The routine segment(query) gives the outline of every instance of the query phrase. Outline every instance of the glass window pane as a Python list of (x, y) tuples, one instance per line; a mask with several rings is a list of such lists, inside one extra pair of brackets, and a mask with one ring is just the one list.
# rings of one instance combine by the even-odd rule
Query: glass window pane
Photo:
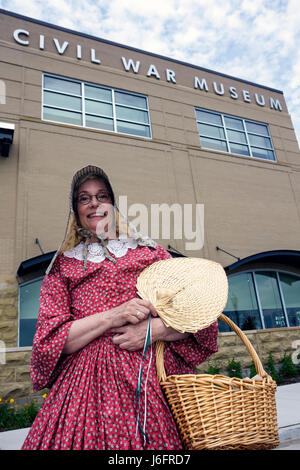
[(222, 126), (223, 126), (222, 120), (220, 115), (218, 114), (208, 112), (201, 110), (196, 110), (197, 121), (198, 120), (202, 122), (216, 124)]
[(286, 322), (280, 298), (278, 286), (275, 272), (256, 272), (255, 275), (259, 296), (264, 317), (265, 325), (266, 328), (286, 327)]
[(223, 128), (219, 127), (213, 126), (206, 124), (197, 123), (198, 127), (199, 134), (207, 136), (212, 137), (223, 139), (225, 139), (225, 134)]
[[(224, 310), (224, 314), (230, 318), (243, 330), (257, 329), (261, 329), (262, 327), (260, 316), (251, 273), (243, 273), (229, 277), (228, 280), (229, 288), (227, 305)], [(222, 322), (219, 322), (220, 331), (232, 331), (229, 327)]]
[(239, 130), (244, 130), (243, 124), (242, 120), (233, 118), (231, 117), (226, 116), (224, 117), (226, 128), (238, 129)]
[(81, 113), (77, 113), (70, 111), (66, 111), (53, 108), (44, 107), (43, 112), (43, 119), (53, 121), (70, 124), (77, 125), (82, 125), (82, 118)]
[(270, 138), (248, 134), (250, 144), (257, 147), (263, 147), (267, 148), (272, 149)]
[(106, 116), (113, 117), (113, 112), (112, 105), (107, 103), (102, 103), (97, 101), (85, 100), (85, 111), (88, 113), (92, 113)]
[(94, 86), (89, 85), (85, 84), (85, 97), (87, 98), (91, 98), (99, 100), (107, 101), (111, 102), (112, 100), (112, 95), (111, 90)]
[(148, 126), (144, 126), (142, 125), (117, 121), (117, 132), (128, 134), (145, 137), (150, 137), (150, 130)]
[(286, 309), (290, 327), (291, 326), (300, 326), (300, 277), (290, 274), (283, 273), (279, 273), (279, 278)]
[(108, 118), (86, 115), (86, 126), (89, 127), (104, 130), (114, 131), (114, 127), (113, 120)]
[(66, 108), (71, 109), (77, 111), (81, 111), (81, 98), (67, 95), (44, 91), (44, 105), (50, 105), (62, 108)]
[(115, 91), (115, 102), (118, 104), (122, 104), (140, 108), (145, 109), (147, 109), (147, 101), (145, 97), (119, 92)]
[(266, 125), (258, 123), (247, 121), (245, 121), (247, 131), (250, 132), (267, 136), (269, 136), (268, 129)]
[(147, 124), (149, 123), (148, 112), (125, 107), (121, 106), (116, 106), (116, 116), (118, 119), (122, 119), (131, 121), (135, 121)]
[(245, 133), (240, 132), (231, 130), (227, 130), (228, 139), (231, 141), (242, 143), (248, 144), (246, 138)]
[(255, 148), (251, 146), (252, 154), (255, 157), (262, 158), (270, 160), (275, 160), (274, 152), (270, 150), (264, 149)]
[(248, 146), (242, 145), (240, 144), (230, 143), (230, 152), (232, 153), (239, 154), (247, 156), (250, 156), (250, 154)]
[[(80, 126), (84, 125), (88, 127), (146, 137), (151, 137), (150, 121), (148, 109), (147, 97), (129, 92), (125, 92), (104, 86), (81, 82), (74, 80), (44, 75), (43, 106), (43, 119), (46, 120)], [(81, 95), (84, 90), (85, 102), (83, 104)], [(117, 119), (118, 126), (118, 130), (116, 130), (115, 119)]]
[[(201, 145), (205, 148), (209, 148), (242, 155), (274, 161), (276, 160), (275, 153), (273, 149), (272, 143), (267, 124), (246, 120), (233, 116), (197, 108), (195, 108), (197, 124)], [(214, 143), (213, 139), (217, 140)]]
[(32, 346), (34, 336), (36, 327), (36, 323), (38, 315), (40, 298), (40, 291), (42, 279), (33, 281), (27, 284), (21, 285), (19, 289), (19, 316), (20, 320), (19, 331), (19, 347), (28, 346)]
[(205, 148), (217, 150), (221, 151), (228, 152), (228, 150), (226, 142), (208, 138), (204, 137), (200, 137), (200, 142), (202, 147)]
[(65, 92), (71, 94), (81, 95), (81, 84), (70, 80), (63, 79), (51, 77), (50, 77), (46, 75), (44, 77), (44, 88), (50, 89), (52, 90)]

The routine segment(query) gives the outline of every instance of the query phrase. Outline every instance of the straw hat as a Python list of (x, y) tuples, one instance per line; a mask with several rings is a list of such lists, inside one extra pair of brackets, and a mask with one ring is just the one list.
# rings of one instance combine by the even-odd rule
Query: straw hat
[(211, 325), (223, 311), (227, 303), (228, 291), (228, 283), (226, 273), (221, 265), (209, 260), (198, 258), (174, 258), (154, 263), (144, 270), (137, 279), (137, 290), (140, 297), (149, 300), (156, 309), (160, 317), (166, 326), (171, 327), (182, 333), (187, 332), (194, 333)]

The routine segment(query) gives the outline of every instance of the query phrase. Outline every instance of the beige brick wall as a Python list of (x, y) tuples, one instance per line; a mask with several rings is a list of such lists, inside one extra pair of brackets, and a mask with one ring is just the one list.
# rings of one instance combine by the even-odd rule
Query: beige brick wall
[(0, 279), (0, 341), (4, 343), (6, 348), (13, 347), (17, 347), (18, 335), (18, 286), (16, 280), (13, 278), (9, 278), (7, 279)]
[[(282, 94), (251, 84), (160, 58), (56, 30), (5, 15), (0, 15), (0, 55), (5, 64), (1, 70), (1, 79), (5, 80), (7, 91), (7, 103), (2, 109), (2, 120), (15, 123), (16, 128), (9, 159), (0, 159), (0, 186), (8, 196), (0, 208), (1, 219), (6, 221), (0, 228), (0, 275), (13, 275), (22, 261), (40, 254), (34, 239), (39, 239), (45, 252), (55, 250), (59, 244), (64, 233), (68, 207), (68, 195), (71, 178), (76, 170), (89, 163), (103, 167), (110, 177), (117, 194), (127, 194), (129, 204), (140, 202), (145, 204), (174, 202), (205, 205), (205, 248), (186, 254), (210, 258), (226, 266), (232, 261), (228, 256), (215, 250), (219, 246), (241, 258), (259, 252), (286, 248), (299, 250), (300, 205), (299, 192), (299, 178), (300, 154), (291, 120)], [(43, 71), (148, 95), (152, 132), (152, 140), (67, 125), (47, 122), (41, 119), (42, 84)], [(268, 123), (278, 161), (272, 162), (201, 149), (195, 116), (194, 105)], [(233, 84), (239, 93), (246, 89), (253, 93), (264, 94), (267, 103), (270, 95), (282, 101), (282, 111), (258, 106), (252, 98), (251, 103), (231, 99), (227, 91), (222, 97), (212, 91), (212, 81), (222, 82), (226, 90)], [(91, 63), (87, 55), (80, 63), (74, 55), (74, 46), (78, 43), (95, 48), (101, 59), (101, 66)], [(30, 46), (22, 46), (14, 41), (12, 33), (18, 27), (28, 29), (30, 33)], [(140, 73), (127, 72), (122, 65), (121, 56), (141, 61)], [(60, 41), (69, 40), (70, 46), (62, 57), (55, 50), (52, 39), (54, 34)], [(193, 87), (195, 74), (205, 78), (210, 85), (208, 92)], [(164, 72), (166, 68), (177, 69), (177, 83), (167, 83)], [(181, 251), (185, 252), (185, 242), (172, 238), (165, 241), (164, 246), (169, 243)], [(151, 63), (157, 66), (162, 78), (145, 77)], [(44, 52), (39, 49), (39, 34), (45, 34), (46, 46)]]
[[(3, 196), (0, 208), (1, 225), (0, 231), (0, 340), (7, 347), (6, 364), (0, 364), (0, 394), (22, 395), (30, 393), (29, 363), (30, 350), (16, 349), (18, 342), (18, 307), (16, 273), (21, 261), (41, 254), (34, 240), (38, 238), (45, 252), (56, 250), (64, 234), (68, 210), (68, 199), (71, 177), (76, 170), (87, 164), (99, 165), (106, 170), (118, 195), (128, 195), (128, 205), (139, 201), (149, 208), (152, 203), (205, 204), (205, 239), (203, 248), (185, 254), (212, 259), (227, 267), (233, 260), (226, 254), (216, 250), (216, 245), (241, 258), (264, 251), (286, 249), (299, 251), (300, 209), (300, 153), (290, 116), (286, 107), (283, 95), (255, 85), (196, 69), (160, 58), (56, 30), (5, 15), (0, 15), (0, 52), (2, 61), (1, 78), (5, 81), (7, 92), (7, 103), (1, 110), (1, 120), (15, 123), (15, 134), (9, 157), (0, 159), (0, 186)], [(46, 72), (148, 95), (153, 138), (147, 139), (42, 121), (41, 117), (42, 73)], [(194, 105), (268, 123), (278, 161), (272, 162), (226, 154), (201, 148), (195, 116)], [(279, 330), (269, 330), (246, 333), (265, 362), (270, 349), (277, 360), (292, 349), (292, 341), (300, 339), (299, 328)], [(220, 334), (219, 351), (210, 361), (219, 361), (223, 368), (233, 355), (246, 367), (250, 364), (249, 356), (235, 333)], [(252, 93), (264, 94), (267, 103), (270, 96), (279, 98), (283, 107), (282, 112), (259, 106), (230, 98), (227, 90), (233, 84), (240, 95), (244, 88)], [(166, 68), (176, 68), (177, 85), (145, 76), (151, 63), (156, 65), (162, 77)], [(91, 63), (86, 56), (80, 63), (74, 55), (74, 47), (78, 42), (88, 49), (94, 47), (102, 61), (101, 66)], [(22, 46), (14, 41), (11, 33), (18, 28), (30, 29), (30, 46)], [(121, 56), (141, 61), (141, 73), (126, 72), (121, 63)], [(54, 48), (52, 38), (54, 34), (61, 43), (66, 39), (71, 43), (64, 56), (60, 56)], [(209, 92), (193, 88), (194, 75), (206, 78), (210, 88)], [(168, 243), (185, 253), (185, 242), (171, 237), (170, 240), (158, 240), (166, 247)], [(222, 82), (227, 91), (225, 96), (217, 96), (212, 90), (211, 84), (214, 80), (218, 83)], [(39, 34), (45, 34), (46, 46), (44, 51), (39, 50)]]

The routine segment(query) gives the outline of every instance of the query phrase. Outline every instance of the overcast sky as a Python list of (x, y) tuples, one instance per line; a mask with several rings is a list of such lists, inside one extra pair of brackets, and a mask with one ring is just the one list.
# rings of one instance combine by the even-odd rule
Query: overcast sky
[(294, 0), (105, 0), (52, 0), (48, 2), (40, 0), (0, 0), (0, 8), (85, 33), (193, 64), (283, 91), (299, 142), (300, 142), (300, 0)]

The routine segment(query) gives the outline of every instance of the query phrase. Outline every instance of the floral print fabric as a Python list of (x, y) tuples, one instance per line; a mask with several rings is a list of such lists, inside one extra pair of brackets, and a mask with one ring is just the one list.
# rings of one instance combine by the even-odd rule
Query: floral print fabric
[[(154, 262), (171, 257), (160, 245), (155, 249), (138, 246), (130, 250), (114, 264), (107, 259), (99, 263), (88, 262), (86, 271), (83, 270), (83, 261), (61, 255), (57, 258), (49, 275), (45, 277), (42, 284), (38, 322), (32, 350), (31, 374), (34, 391), (48, 387), (50, 391), (44, 404), (36, 418), (23, 445), (23, 449), (94, 450), (140, 450), (144, 449), (159, 450), (180, 450), (182, 446), (175, 423), (168, 407), (157, 378), (155, 359), (155, 345), (147, 351), (146, 364), (152, 358), (148, 377), (146, 395), (146, 431), (148, 443), (140, 432), (136, 432), (137, 423), (135, 395), (143, 351), (129, 352), (112, 343), (112, 333), (108, 332), (73, 354), (64, 355), (62, 351), (72, 322), (77, 319), (113, 308), (137, 296), (136, 289), (137, 278), (141, 271)], [(217, 321), (209, 327), (184, 340), (165, 343), (164, 361), (167, 375), (193, 373), (195, 367), (217, 351)], [(144, 387), (146, 370), (143, 372), (141, 396), (141, 421), (143, 421), (145, 393)]]

